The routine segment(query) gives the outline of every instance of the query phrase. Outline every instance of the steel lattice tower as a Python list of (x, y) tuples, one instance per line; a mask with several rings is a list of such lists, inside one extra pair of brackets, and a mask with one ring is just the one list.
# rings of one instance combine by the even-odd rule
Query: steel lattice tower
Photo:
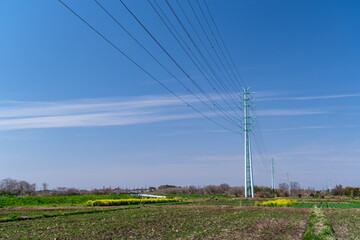
[(272, 158), (271, 161), (271, 182), (273, 193), (274, 195), (275, 193), (275, 169), (273, 168), (275, 168), (274, 164), (275, 166), (274, 158)]
[(291, 184), (289, 179), (289, 175), (287, 172), (287, 177), (288, 191), (290, 197), (291, 189)]
[(244, 120), (244, 136), (245, 152), (244, 150), (245, 164), (245, 197), (249, 197), (248, 196), (251, 192), (251, 197), (254, 197), (254, 192), (253, 173), (252, 162), (251, 141), (250, 134), (253, 130), (252, 127), (254, 123), (252, 121), (252, 116), (250, 116), (250, 114), (249, 110), (252, 106), (248, 103), (251, 103), (252, 98), (252, 93), (249, 92), (249, 88), (245, 89), (242, 90), (244, 90), (243, 94), (243, 98)]

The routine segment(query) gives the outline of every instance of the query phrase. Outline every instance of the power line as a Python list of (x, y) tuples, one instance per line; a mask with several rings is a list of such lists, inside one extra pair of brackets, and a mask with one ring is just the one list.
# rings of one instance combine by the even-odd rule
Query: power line
[[(218, 126), (226, 130), (231, 132), (238, 133), (238, 132), (231, 130), (227, 127), (211, 118), (197, 109), (186, 101), (183, 97), (179, 95), (169, 88), (157, 78), (151, 74), (146, 70), (139, 64), (124, 52), (116, 45), (102, 34), (79, 15), (61, 0), (57, 0), (78, 18), (83, 22), (108, 43), (120, 53), (134, 64), (139, 68), (146, 74), (155, 81), (185, 104), (204, 117)], [(230, 122), (237, 123), (232, 120), (232, 116), (224, 110), (221, 106), (217, 105), (210, 95), (195, 82), (166, 50), (146, 28), (136, 17), (126, 5), (120, 0), (123, 5), (153, 39), (159, 46), (169, 57), (177, 66), (208, 99), (225, 115), (220, 115), (222, 117), (226, 120), (229, 118)], [(207, 104), (193, 92), (184, 84), (150, 52), (123, 26), (119, 22), (96, 0), (94, 0), (133, 40), (157, 62), (160, 66), (183, 86), (186, 90), (200, 101), (215, 113), (220, 114), (212, 108)], [(200, 50), (185, 28), (167, 0), (166, 2), (180, 24), (192, 42), (199, 52), (203, 59), (215, 76), (216, 75), (214, 70), (209, 63), (202, 54)], [(217, 56), (220, 62), (222, 62), (219, 56), (213, 46), (209, 38), (208, 37), (209, 42)], [(263, 145), (266, 153), (265, 146), (263, 142), (262, 136), (260, 135), (261, 144), (260, 142), (259, 146)], [(230, 76), (223, 62), (222, 65), (227, 72), (229, 76)], [(186, 15), (177, 0), (177, 2), (186, 17)], [(227, 94), (232, 94), (225, 90)], [(220, 50), (221, 50), (220, 44), (218, 45)], [(152, 8), (158, 13), (154, 7)], [(236, 87), (236, 84), (231, 87)], [(200, 25), (202, 23), (198, 20)], [(181, 45), (177, 38), (176, 38), (180, 45)], [(206, 49), (204, 42), (203, 45)], [(222, 95), (218, 92), (219, 96)], [(207, 53), (212, 56), (209, 52)], [(152, 3), (148, 0), (150, 4)], [(204, 31), (205, 35), (207, 33)], [(181, 35), (178, 33), (179, 37)], [(174, 38), (176, 36), (173, 34)], [(214, 59), (212, 60), (216, 63)], [(213, 89), (215, 89), (212, 84)], [(194, 27), (192, 26), (194, 30), (195, 31)], [(171, 32), (170, 28), (168, 28)], [(223, 117), (226, 116), (227, 118)]]
[(61, 0), (57, 0), (79, 19), (83, 22), (102, 38), (108, 43), (115, 49), (139, 68), (152, 79), (155, 81), (172, 94), (180, 100), (185, 104), (201, 115), (220, 127), (228, 131), (233, 132), (238, 134), (238, 132), (231, 130), (214, 120), (209, 117), (194, 107), (186, 101), (180, 96), (170, 89), (155, 77), (147, 71), (140, 65), (130, 57), (112, 42), (102, 34), (85, 20), (67, 5)]
[[(209, 23), (207, 19), (201, 6), (197, 0), (197, 4), (204, 19), (206, 24), (207, 25), (209, 29), (211, 34), (215, 40), (215, 42), (218, 46), (220, 50), (221, 53), (223, 53), (222, 50), (219, 45), (217, 40), (214, 35)], [(214, 48), (214, 50), (220, 61), (226, 72), (228, 76), (231, 81), (230, 81), (234, 88), (235, 87), (240, 93), (240, 90), (241, 86), (237, 86), (234, 80), (227, 70), (227, 69), (223, 63), (220, 59), (220, 58)], [(191, 4), (189, 0), (188, 0), (188, 4), (189, 3), (191, 7)], [(223, 54), (224, 57), (226, 61), (228, 61), (227, 60)], [(210, 39), (208, 39), (210, 43), (211, 43)], [(205, 32), (206, 36), (208, 35)], [(198, 20), (200, 24), (201, 24), (199, 20)], [(192, 6), (191, 8), (193, 9)], [(230, 69), (231, 71), (231, 66)]]
[[(265, 151), (263, 147), (260, 142), (260, 140), (258, 136), (259, 136), (258, 134), (254, 133), (254, 136), (255, 144), (257, 148), (259, 155), (259, 157), (264, 167), (269, 168), (268, 162), (267, 161), (269, 158), (268, 154)], [(259, 129), (258, 132), (260, 131)], [(258, 126), (257, 128), (259, 128)]]
[[(203, 26), (194, 9), (190, 1), (188, 0), (187, 1), (193, 13), (203, 32), (211, 47), (215, 53), (220, 62), (223, 67), (224, 67), (225, 71), (227, 71), (227, 70), (221, 60), (211, 41), (206, 32)], [(235, 85), (236, 86), (231, 86), (233, 87), (238, 91), (236, 92), (240, 92), (240, 89)]]
[[(228, 57), (226, 57), (226, 55), (222, 49), (217, 38), (212, 29), (211, 25), (207, 19), (207, 18), (199, 2), (199, 0), (196, 0), (198, 6), (208, 28), (215, 42), (231, 71), (235, 78), (236, 78), (236, 74), (234, 73), (233, 68), (234, 68), (238, 76), (238, 80), (239, 78), (245, 86), (245, 81), (239, 72), (230, 54), (217, 26), (215, 21), (207, 4), (205, 0), (203, 1), (208, 14), (215, 28), (215, 30), (226, 52)], [(256, 147), (257, 148), (260, 155), (259, 156), (260, 159), (262, 164), (265, 168), (266, 169), (271, 168), (268, 165), (269, 156), (263, 139), (261, 131), (260, 125), (258, 122), (257, 130), (254, 134), (255, 143)], [(191, 6), (191, 1), (187, 0), (190, 6)], [(228, 62), (232, 62), (233, 67), (231, 67), (230, 63)], [(268, 174), (268, 171), (266, 171), (266, 174)], [(253, 110), (255, 114), (256, 115), (255, 111)], [(237, 81), (235, 82), (239, 84)], [(229, 57), (229, 61), (228, 60)]]
[[(231, 84), (231, 83), (218, 65), (216, 61), (208, 49), (205, 45), (204, 41), (202, 39), (199, 35), (198, 30), (197, 32), (194, 26), (190, 20), (182, 6), (180, 5), (178, 0), (176, 0), (177, 3), (181, 11), (185, 17), (191, 28), (199, 40), (201, 44), (211, 59), (215, 64), (215, 65), (220, 72), (221, 74), (228, 83), (231, 86), (239, 92), (240, 90), (241, 89), (237, 89), (236, 86)], [(206, 37), (209, 42), (211, 47), (215, 53), (219, 61), (221, 66), (223, 66), (223, 67), (228, 75), (229, 75), (227, 70), (213, 46), (206, 33), (207, 32), (204, 32)], [(201, 28), (203, 29), (203, 28), (196, 14), (194, 12), (195, 16), (200, 24)], [(224, 88), (225, 88), (228, 90), (227, 86), (220, 81), (220, 82)], [(235, 100), (234, 100), (235, 102), (237, 101)]]
[[(256, 121), (258, 131), (257, 131), (255, 135), (255, 139), (257, 140), (259, 147), (259, 148), (262, 153), (265, 160), (265, 163), (268, 163), (268, 161), (270, 158), (270, 156), (265, 143), (262, 132), (262, 128), (260, 123), (258, 119), (258, 117)], [(257, 114), (255, 109), (253, 109), (254, 115), (256, 116)], [(278, 172), (281, 172), (281, 170), (278, 170)]]
[[(200, 56), (213, 74), (217, 80), (221, 83), (221, 81), (214, 70), (211, 65), (206, 59), (202, 52), (193, 39), (187, 30), (178, 16), (168, 1), (169, 0), (165, 0), (166, 3), (175, 17), (185, 33), (190, 40), (193, 45), (198, 52)], [(220, 93), (214, 87), (210, 81), (209, 83), (218, 94), (220, 95)]]
[[(196, 94), (192, 91), (183, 83), (167, 68), (157, 59), (156, 59), (154, 55), (147, 50), (130, 32), (117, 20), (116, 19), (111, 13), (107, 10), (96, 0), (94, 0), (98, 5), (107, 15), (111, 17), (112, 20), (116, 22), (116, 24), (124, 30), (138, 45), (156, 61), (159, 65), (177, 81), (180, 85), (186, 89), (186, 91), (193, 95), (193, 96), (201, 102), (212, 111), (213, 111), (218, 115), (227, 121), (229, 120), (222, 115), (217, 112), (210, 106), (204, 101)], [(231, 124), (234, 122), (230, 122)]]
[[(238, 70), (230, 53), (229, 52), (224, 40), (223, 39), (217, 26), (215, 21), (207, 4), (205, 0), (203, 0), (205, 6), (215, 27), (215, 29), (223, 45), (226, 52), (229, 57), (230, 61), (232, 64), (239, 78), (242, 82), (242, 83), (245, 87), (247, 85), (245, 80), (241, 75)], [(197, 1), (198, 3), (198, 0)]]
[[(148, 2), (158, 16), (175, 39), (180, 46), (181, 48), (189, 58), (194, 65), (199, 71), (216, 92), (216, 88), (211, 84), (209, 79), (205, 74), (205, 73), (212, 79), (211, 75), (207, 70), (202, 64), (200, 60), (196, 57), (194, 53), (188, 45), (181, 35), (174, 26), (171, 21), (168, 17), (164, 12), (160, 5), (158, 4), (156, 0), (154, 0), (154, 2), (157, 7), (161, 13), (161, 14), (158, 11), (151, 2), (152, 1), (148, 0)], [(230, 99), (233, 98), (232, 95), (225, 92), (225, 96), (226, 94)], [(215, 80), (214, 83), (218, 88), (219, 86), (218, 84)], [(218, 79), (217, 74), (216, 76), (213, 72), (214, 77)], [(237, 101), (235, 99), (234, 101), (235, 105), (237, 105)], [(162, 14), (164, 18), (160, 15)], [(166, 21), (164, 19), (165, 17)]]
[[(224, 41), (218, 29), (213, 17), (207, 4), (205, 0), (204, 1), (207, 11), (218, 35), (228, 55), (228, 58), (222, 49), (218, 40), (202, 8), (198, 0), (196, 0), (197, 4), (203, 18), (212, 36), (215, 41), (216, 45), (220, 51), (235, 79), (237, 78), (235, 73), (228, 60), (229, 57), (236, 71), (237, 71), (238, 71), (226, 46)], [(259, 156), (262, 166), (264, 166), (265, 170), (269, 168), (267, 159), (269, 159), (265, 144), (260, 130), (259, 128), (258, 134), (254, 134), (255, 143), (260, 155)], [(190, 0), (187, 0), (188, 3), (201, 28), (209, 43), (229, 77), (232, 82), (233, 86), (237, 87), (240, 83), (234, 80), (229, 73), (220, 58), (219, 55), (207, 35), (205, 30), (192, 5)], [(244, 80), (241, 75), (237, 72), (238, 74), (238, 79), (240, 79), (244, 85)], [(191, 25), (190, 20), (187, 17), (187, 19)], [(255, 136), (259, 134), (259, 139)], [(270, 172), (265, 171), (267, 175)], [(182, 9), (180, 5), (178, 6)]]
[(270, 177), (269, 168), (269, 167), (266, 160), (268, 159), (265, 155), (261, 148), (261, 146), (258, 139), (256, 134), (258, 131), (259, 130), (254, 130), (252, 133), (253, 139), (255, 144), (253, 150), (256, 150), (257, 154), (256, 155), (255, 154), (253, 159), (260, 164), (258, 165), (261, 166), (264, 170), (267, 177)]
[[(127, 6), (122, 0), (119, 0), (126, 9), (134, 18), (140, 25), (156, 43), (166, 54), (185, 75), (207, 98), (212, 102), (214, 106), (218, 108), (222, 113), (228, 117), (228, 119), (236, 124), (236, 123), (232, 118), (221, 106), (217, 105), (211, 97), (200, 87), (191, 77), (168, 52), (159, 42), (150, 32), (135, 15)], [(221, 96), (219, 93), (218, 94)]]

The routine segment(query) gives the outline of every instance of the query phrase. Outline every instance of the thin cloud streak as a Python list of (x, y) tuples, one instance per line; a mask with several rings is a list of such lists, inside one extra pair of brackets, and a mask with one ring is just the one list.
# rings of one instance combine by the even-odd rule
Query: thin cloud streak
[(305, 100), (322, 99), (326, 99), (341, 98), (358, 97), (360, 97), (360, 94), (343, 94), (341, 95), (334, 95), (318, 96), (301, 97), (297, 97), (291, 98), (289, 99), (298, 100)]
[[(181, 105), (182, 103), (177, 99), (171, 97), (157, 96), (148, 96), (144, 97), (138, 98), (132, 100), (110, 99), (90, 99), (59, 102), (52, 102), (32, 103), (20, 102), (14, 106), (0, 108), (1, 109), (0, 118), (8, 118), (32, 116), (64, 115), (78, 114), (96, 112), (103, 112), (123, 110), (129, 110), (153, 107), (160, 107)], [(193, 103), (194, 101), (187, 96), (183, 96), (188, 102)]]
[[(186, 113), (173, 112), (174, 107), (182, 106), (182, 103), (173, 97), (163, 96), (146, 96), (142, 97), (130, 98), (130, 100), (112, 99), (90, 99), (59, 102), (43, 102), (39, 103), (35, 102), (11, 102), (11, 104), (0, 106), (0, 130), (28, 129), (37, 128), (81, 127), (100, 126), (109, 126), (126, 125), (156, 122), (173, 120), (198, 118), (202, 116), (194, 112)], [(197, 102), (186, 95), (182, 96), (190, 103)], [(212, 116), (213, 112), (206, 115)]]
[(302, 126), (304, 127), (300, 127), (284, 128), (272, 129), (262, 130), (265, 131), (283, 131), (296, 130), (313, 129), (327, 129), (336, 128), (332, 126)]
[[(152, 95), (154, 96), (131, 97), (127, 99), (89, 99), (55, 102), (22, 102), (10, 101), (0, 103), (0, 130), (28, 129), (37, 128), (83, 127), (102, 126), (114, 126), (139, 124), (168, 121), (184, 119), (192, 119), (201, 118), (201, 115), (189, 110), (185, 110), (183, 103), (174, 97), (163, 95)], [(258, 116), (293, 116), (315, 114), (325, 114), (329, 112), (315, 109), (268, 109), (256, 111)], [(181, 97), (191, 104), (198, 104), (199, 100), (190, 95), (182, 95)], [(199, 108), (201, 112), (210, 117), (218, 117), (217, 114), (223, 114), (220, 112), (209, 112)], [(234, 114), (230, 111), (229, 114)]]
[(257, 116), (289, 116), (308, 115), (327, 114), (331, 112), (329, 112), (324, 110), (310, 109), (269, 109), (267, 110), (257, 110), (256, 113)]
[(287, 131), (296, 130), (313, 129), (327, 129), (344, 128), (355, 128), (359, 126), (357, 125), (345, 125), (341, 126), (308, 126), (294, 127), (286, 128), (270, 129), (266, 129), (261, 131)]
[(267, 101), (286, 100), (311, 100), (330, 99), (347, 98), (356, 97), (360, 97), (360, 94), (340, 94), (338, 95), (334, 95), (316, 96), (298, 97), (284, 97), (266, 98), (261, 98), (255, 100), (257, 101)]
[(85, 114), (79, 115), (57, 116), (13, 119), (0, 120), (0, 130), (28, 129), (37, 128), (48, 128), (71, 127), (83, 127), (106, 126), (115, 126), (157, 122), (175, 120), (197, 118), (201, 115), (193, 114), (160, 115), (158, 115), (148, 112), (140, 112), (138, 113), (131, 113), (127, 114), (123, 113)]

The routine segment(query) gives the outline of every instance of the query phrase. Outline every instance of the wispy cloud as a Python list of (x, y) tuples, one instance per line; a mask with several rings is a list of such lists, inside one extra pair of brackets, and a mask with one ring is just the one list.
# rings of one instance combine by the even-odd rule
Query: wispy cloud
[[(193, 111), (187, 110), (183, 103), (173, 96), (165, 95), (153, 95), (151, 96), (129, 97), (125, 99), (88, 99), (53, 102), (36, 102), (4, 101), (0, 102), (0, 130), (28, 129), (37, 128), (85, 127), (98, 126), (105, 126), (128, 125), (188, 119), (202, 118), (201, 115)], [(320, 109), (268, 109), (264, 110), (257, 110), (257, 116), (294, 116), (303, 115), (326, 114), (330, 112)], [(209, 100), (202, 96), (195, 97), (190, 95), (181, 95), (181, 98), (190, 104), (197, 107), (201, 112), (210, 117), (217, 117), (217, 114), (223, 114), (223, 112), (218, 112), (212, 111), (200, 104), (200, 100), (210, 104)], [(216, 101), (221, 101), (219, 96), (215, 95), (211, 97)], [(233, 115), (234, 113), (230, 111), (228, 113)]]
[(333, 126), (303, 126), (299, 127), (285, 128), (271, 129), (267, 129), (262, 131), (283, 131), (296, 130), (313, 129), (325, 129), (336, 128)]
[(173, 131), (165, 133), (159, 134), (159, 136), (171, 136), (188, 135), (197, 134), (202, 133), (200, 134), (207, 133), (228, 133), (228, 131), (224, 129), (216, 129), (212, 130), (208, 129), (209, 130), (192, 130), (184, 131), (185, 130), (178, 131)]
[(326, 99), (343, 98), (356, 97), (360, 97), (360, 94), (343, 94), (341, 95), (333, 95), (317, 96), (300, 97), (288, 98), (291, 100), (307, 100), (322, 99)]
[[(147, 96), (143, 97), (131, 98), (126, 100), (122, 99), (94, 99), (54, 102), (3, 102), (0, 106), (0, 130), (26, 129), (33, 128), (49, 128), (72, 127), (107, 126), (136, 124), (183, 119), (197, 118), (202, 116), (193, 112), (173, 111), (174, 107), (183, 104), (174, 97), (162, 96)], [(184, 98), (189, 102), (197, 102), (185, 94)]]
[(331, 113), (329, 111), (316, 109), (269, 109), (265, 110), (256, 110), (257, 116), (289, 116), (306, 115), (325, 114)]
[(330, 99), (347, 98), (356, 97), (360, 97), (360, 94), (356, 93), (357, 94), (344, 94), (332, 95), (314, 96), (293, 97), (271, 97), (265, 98), (267, 97), (256, 99), (258, 101), (265, 101), (284, 100), (313, 100)]
[(284, 128), (270, 129), (266, 129), (262, 131), (284, 131), (297, 130), (314, 129), (326, 129), (343, 128), (355, 128), (359, 126), (357, 125), (343, 125), (339, 126), (306, 126), (294, 127)]
[(183, 114), (165, 115), (148, 112), (119, 113), (118, 113), (111, 112), (113, 113), (103, 113), (99, 114), (97, 113), (89, 114), (73, 115), (61, 116), (39, 117), (30, 117), (18, 119), (10, 119), (0, 120), (0, 130), (26, 129), (33, 128), (48, 128), (71, 127), (105, 126), (126, 125), (136, 124), (143, 123), (158, 122), (162, 121), (184, 119), (201, 117), (195, 114)]

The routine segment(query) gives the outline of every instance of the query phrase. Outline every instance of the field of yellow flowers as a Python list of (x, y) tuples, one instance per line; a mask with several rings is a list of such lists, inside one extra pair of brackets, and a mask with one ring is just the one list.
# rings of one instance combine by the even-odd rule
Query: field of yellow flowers
[(177, 202), (178, 200), (171, 198), (160, 198), (162, 199), (156, 198), (150, 198), (148, 199), (108, 199), (90, 200), (85, 202), (85, 205), (88, 206), (113, 206), (128, 205), (143, 204), (158, 203), (162, 203)]
[(286, 206), (288, 207), (297, 204), (298, 202), (294, 200), (280, 199), (276, 199), (278, 200), (273, 200), (267, 201), (260, 203), (262, 202), (255, 202), (255, 205), (259, 206), (276, 207), (282, 207)]

